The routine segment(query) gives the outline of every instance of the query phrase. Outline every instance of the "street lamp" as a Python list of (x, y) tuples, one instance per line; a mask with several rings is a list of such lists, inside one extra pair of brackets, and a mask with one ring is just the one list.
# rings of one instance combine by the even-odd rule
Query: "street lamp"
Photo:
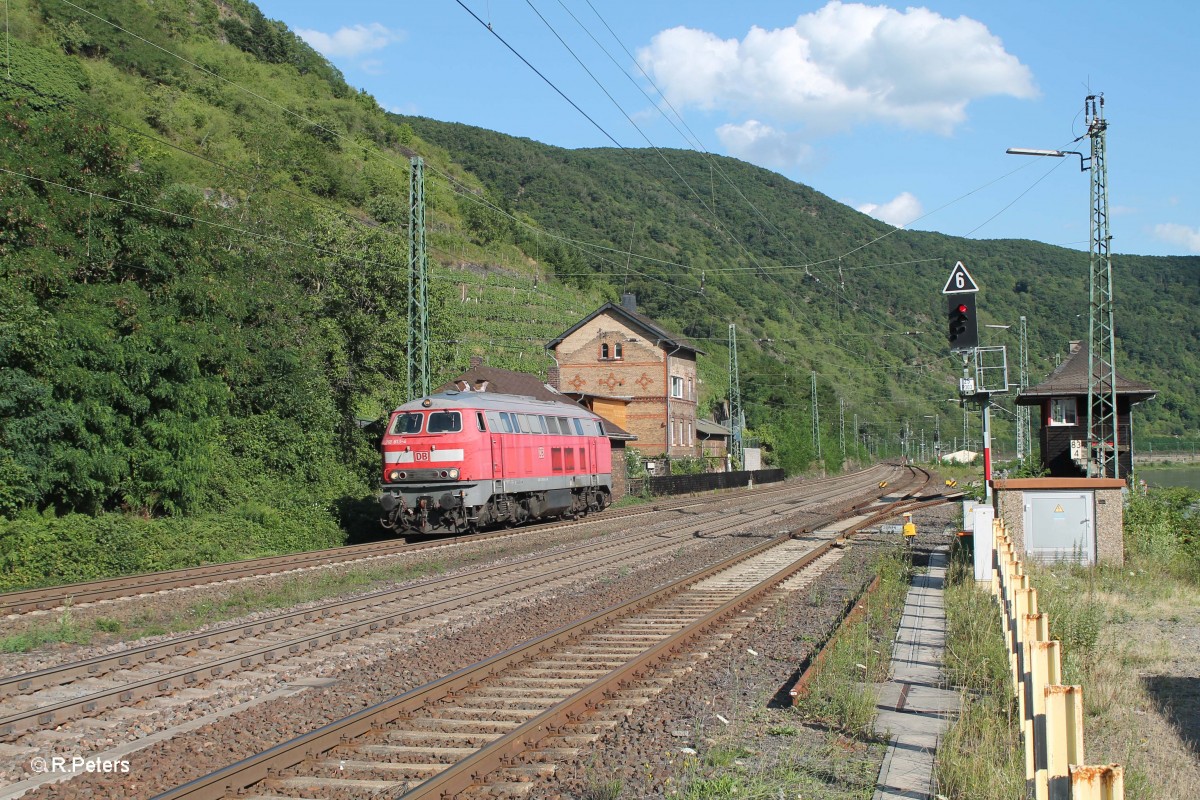
[(1113, 313), (1112, 268), (1110, 254), (1111, 237), (1108, 223), (1109, 211), (1107, 185), (1106, 140), (1107, 121), (1104, 116), (1104, 95), (1088, 95), (1085, 100), (1086, 132), (1074, 141), (1089, 138), (1091, 146), (1089, 158), (1076, 151), (1009, 148), (1007, 153), (1019, 155), (1062, 157), (1068, 154), (1079, 154), (1081, 171), (1091, 171), (1090, 214), (1089, 349), (1087, 417), (1087, 476), (1094, 477), (1098, 466), (1099, 477), (1120, 478), (1120, 435), (1117, 402)]
[(1076, 151), (1054, 150), (1026, 148), (1007, 148), (1006, 154), (1046, 157), (1054, 157), (1061, 158), (1071, 154), (1076, 155), (1080, 157), (1080, 166), (1081, 172), (1088, 170), (1090, 158), (1084, 156), (1082, 152)]

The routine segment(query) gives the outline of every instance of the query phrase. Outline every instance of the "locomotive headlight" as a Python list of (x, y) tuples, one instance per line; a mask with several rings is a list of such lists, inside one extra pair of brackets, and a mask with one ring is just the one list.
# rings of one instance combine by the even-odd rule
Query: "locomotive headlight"
[(391, 481), (397, 481), (402, 477), (402, 473), (398, 470), (391, 470), (388, 474), (388, 479)]
[(459, 476), (459, 469), (449, 469), (449, 478), (453, 479), (457, 479)]

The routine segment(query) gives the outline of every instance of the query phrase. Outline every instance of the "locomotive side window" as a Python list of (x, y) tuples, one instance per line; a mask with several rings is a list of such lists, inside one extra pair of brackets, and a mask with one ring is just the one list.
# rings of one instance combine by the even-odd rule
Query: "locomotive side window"
[(476, 418), (478, 430), (482, 432), (486, 432), (487, 428), (484, 416), (484, 412), (478, 411), (480, 412), (476, 412)]
[(523, 414), (515, 414), (518, 423), (520, 432), (527, 434), (531, 432), (527, 415)]
[(570, 426), (568, 419), (563, 417), (556, 418), (559, 428), (559, 432), (564, 435), (570, 435), (573, 433)]
[(500, 418), (503, 431), (507, 433), (516, 433), (518, 430), (514, 416), (508, 412), (500, 412)]
[(404, 412), (395, 417), (390, 434), (393, 435), (404, 435), (420, 433), (422, 426), (423, 414), (414, 412)]
[(536, 415), (535, 419), (540, 424), (541, 432), (544, 433), (554, 433), (554, 426), (547, 422), (547, 417), (540, 415)]
[(562, 435), (563, 431), (559, 423), (558, 418), (550, 416), (544, 417), (544, 418), (547, 423), (550, 435)]
[(436, 411), (429, 414), (428, 433), (438, 433), (457, 432), (461, 431), (461, 416), (459, 412), (455, 411)]
[(572, 418), (571, 422), (572, 422), (574, 429), (576, 435), (583, 436), (584, 432), (583, 426), (579, 418)]

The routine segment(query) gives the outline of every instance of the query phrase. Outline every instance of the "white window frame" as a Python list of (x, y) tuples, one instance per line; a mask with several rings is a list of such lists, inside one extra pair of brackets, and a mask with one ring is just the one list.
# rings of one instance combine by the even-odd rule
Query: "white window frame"
[(1049, 426), (1078, 426), (1078, 408), (1077, 397), (1052, 397), (1050, 401)]
[(683, 378), (680, 376), (671, 375), (670, 378), (670, 397), (678, 399), (683, 399)]

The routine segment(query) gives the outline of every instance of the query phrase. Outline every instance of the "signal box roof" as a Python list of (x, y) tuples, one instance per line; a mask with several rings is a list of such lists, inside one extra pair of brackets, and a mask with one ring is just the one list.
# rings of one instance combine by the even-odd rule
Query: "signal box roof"
[[(1073, 351), (1067, 359), (1055, 369), (1047, 379), (1040, 384), (1027, 388), (1018, 394), (1016, 400), (1018, 405), (1034, 406), (1051, 397), (1079, 396), (1088, 394), (1089, 348), (1081, 343), (1072, 342)], [(1128, 398), (1133, 404), (1156, 397), (1157, 391), (1147, 384), (1126, 379), (1117, 372), (1115, 389), (1117, 395)]]

